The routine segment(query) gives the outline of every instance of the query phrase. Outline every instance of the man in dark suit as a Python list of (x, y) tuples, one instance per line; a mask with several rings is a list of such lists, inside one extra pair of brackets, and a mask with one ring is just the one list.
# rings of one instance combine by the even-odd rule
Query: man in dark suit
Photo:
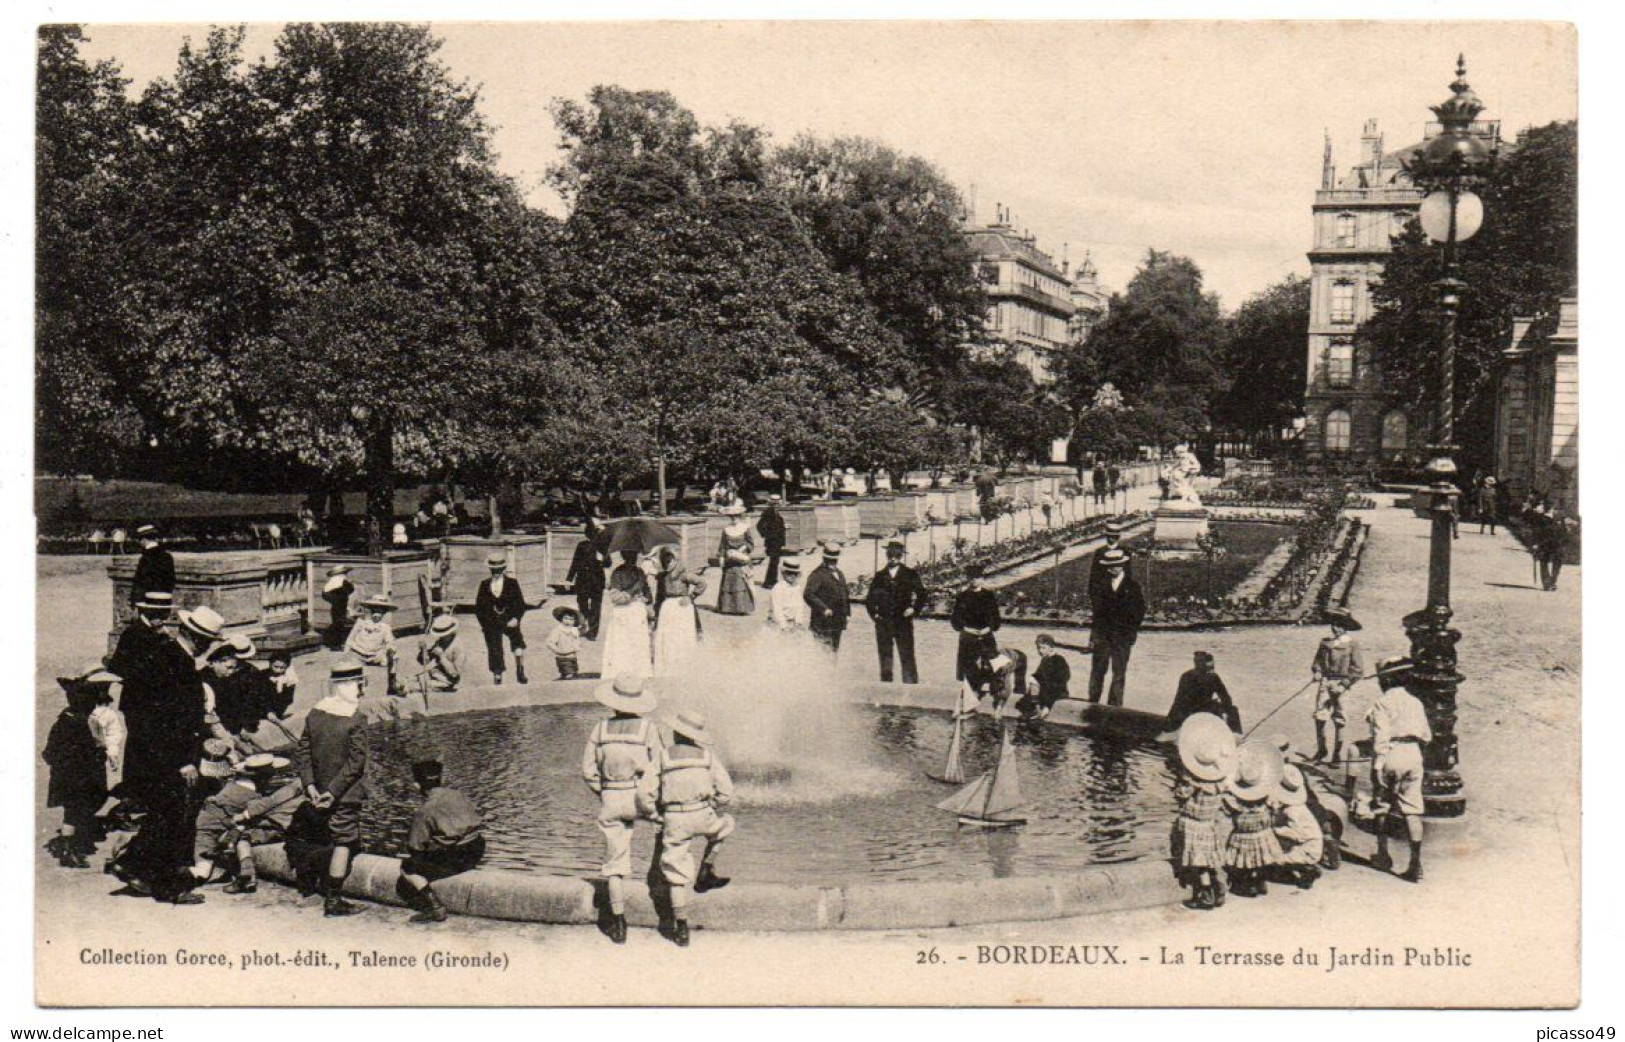
[(964, 569), (969, 585), (956, 596), (951, 615), (951, 626), (959, 635), (956, 663), (956, 680), (963, 680), (974, 674), (980, 659), (993, 657), (997, 652), (997, 641), (994, 636), (1002, 622), (997, 597), (984, 583), (984, 566), (972, 563)]
[(809, 608), (809, 629), (816, 638), (833, 652), (838, 651), (842, 635), (850, 617), (849, 591), (846, 579), (839, 568), (840, 546), (832, 543), (824, 545), (821, 564), (808, 577), (802, 598)]
[(1104, 555), (1120, 548), (1122, 528), (1121, 524), (1115, 521), (1109, 521), (1106, 526), (1105, 544), (1092, 555), (1088, 583), (1088, 591), (1092, 602), (1108, 577), (1107, 570), (1102, 562)]
[(142, 550), (133, 576), (131, 588), (131, 605), (137, 605), (149, 591), (173, 593), (176, 585), (175, 565), (172, 554), (162, 546), (159, 532), (155, 524), (144, 523), (135, 530), (142, 543)]
[(1092, 641), (1094, 654), (1091, 666), (1089, 697), (1091, 703), (1099, 703), (1108, 667), (1113, 674), (1108, 703), (1113, 706), (1123, 705), (1127, 665), (1146, 611), (1146, 604), (1142, 591), (1127, 569), (1128, 555), (1119, 547), (1099, 555), (1107, 577), (1093, 600)]
[(891, 682), (893, 678), (893, 645), (901, 663), (902, 683), (918, 684), (913, 625), (914, 618), (926, 608), (928, 599), (924, 585), (917, 572), (903, 563), (906, 547), (902, 541), (893, 538), (886, 546), (887, 564), (873, 578), (865, 603), (875, 627), (881, 682)]
[(594, 518), (588, 517), (584, 523), (584, 538), (576, 545), (565, 581), (573, 587), (583, 623), (582, 637), (591, 640), (595, 639), (600, 622), (602, 600), (606, 583), (606, 560), (602, 552), (599, 535), (602, 525)]
[(781, 557), (784, 550), (786, 538), (786, 525), (778, 510), (781, 500), (781, 495), (772, 494), (756, 525), (757, 531), (761, 537), (767, 562), (767, 568), (762, 586), (768, 590), (777, 584)]
[(138, 833), (118, 859), (115, 871), (128, 885), (128, 893), (174, 904), (198, 904), (203, 898), (192, 892), (193, 826), (190, 792), (197, 782), (205, 728), (205, 696), (195, 659), (220, 637), (218, 614), (206, 606), (181, 614), (181, 625), (172, 637), (163, 626), (174, 606), (171, 593), (151, 590), (137, 606), (138, 615), (121, 634), (107, 666), (124, 680), (119, 706), (128, 727), (123, 784), (130, 797), (146, 811)]
[(498, 552), (487, 557), (491, 576), (481, 582), (476, 595), (475, 614), (487, 646), (489, 667), (495, 684), (501, 684), (505, 666), (503, 640), (505, 635), (513, 653), (516, 677), (520, 684), (528, 683), (523, 661), (526, 645), (521, 628), (521, 621), (528, 607), (517, 580), (506, 576), (507, 562), (505, 554)]

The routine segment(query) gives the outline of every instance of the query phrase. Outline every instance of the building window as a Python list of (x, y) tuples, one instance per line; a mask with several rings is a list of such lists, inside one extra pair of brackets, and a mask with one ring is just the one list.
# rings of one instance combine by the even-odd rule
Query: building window
[(1328, 386), (1332, 388), (1348, 388), (1354, 385), (1354, 345), (1348, 341), (1338, 341), (1332, 343), (1327, 350), (1326, 372)]
[(1406, 455), (1408, 430), (1406, 414), (1399, 410), (1393, 410), (1383, 418), (1381, 442), (1384, 457), (1391, 460), (1401, 459)]
[(1337, 246), (1342, 247), (1353, 247), (1357, 245), (1357, 228), (1355, 215), (1350, 213), (1343, 213), (1338, 216), (1336, 224)]
[(1391, 214), (1390, 223), (1390, 237), (1396, 239), (1402, 236), (1410, 220), (1412, 215), (1404, 212)]
[(1351, 439), (1351, 418), (1349, 413), (1342, 409), (1333, 409), (1326, 414), (1324, 426), (1324, 445), (1327, 453), (1345, 453), (1349, 451)]
[(1350, 324), (1354, 322), (1355, 302), (1355, 283), (1351, 280), (1338, 280), (1331, 285), (1331, 322), (1337, 324)]

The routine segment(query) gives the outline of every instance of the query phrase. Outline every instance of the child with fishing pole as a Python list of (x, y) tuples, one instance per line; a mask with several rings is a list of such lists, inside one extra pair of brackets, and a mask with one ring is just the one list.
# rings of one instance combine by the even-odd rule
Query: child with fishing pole
[[(1313, 759), (1319, 762), (1336, 762), (1342, 759), (1342, 732), (1347, 720), (1341, 701), (1346, 691), (1364, 676), (1364, 655), (1358, 640), (1350, 635), (1363, 627), (1345, 608), (1331, 607), (1324, 610), (1324, 621), (1331, 627), (1331, 635), (1321, 641), (1312, 664), (1312, 675), (1317, 685), (1314, 715), (1317, 737), (1317, 747)], [(1328, 732), (1332, 738), (1328, 745)]]
[(262, 752), (243, 758), (234, 769), (235, 777), (205, 801), (197, 816), (192, 873), (202, 886), (222, 872), (234, 876), (224, 891), (229, 894), (254, 893), (258, 887), (252, 850), (255, 845), (280, 841), (305, 793), (296, 777), (287, 779), (280, 786), (270, 789), (276, 773), (290, 767), (290, 759)]

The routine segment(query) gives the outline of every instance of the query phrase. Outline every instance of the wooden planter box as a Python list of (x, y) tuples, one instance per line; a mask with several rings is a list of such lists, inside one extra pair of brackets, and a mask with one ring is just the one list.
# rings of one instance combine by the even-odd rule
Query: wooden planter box
[(979, 507), (977, 492), (974, 485), (960, 485), (953, 489), (954, 502), (953, 517), (968, 517), (978, 515)]
[(891, 498), (890, 511), (893, 529), (911, 528), (916, 530), (926, 526), (927, 496), (922, 492), (904, 492)]
[(306, 555), (306, 615), (310, 628), (320, 631), (331, 622), (327, 603), (320, 595), (327, 576), (327, 569), (337, 563), (351, 566), (350, 579), (357, 590), (351, 601), (352, 611), (364, 598), (380, 592), (389, 597), (397, 607), (388, 620), (396, 635), (422, 632), (427, 621), (420, 594), (420, 578), (426, 582), (432, 579), (437, 564), (434, 554), (420, 550), (388, 551), (379, 557), (354, 554), (340, 554), (323, 551)]
[(833, 542), (846, 545), (855, 543), (863, 533), (863, 516), (860, 504), (863, 500), (849, 500), (820, 502), (813, 504), (816, 521), (817, 539), (821, 542)]
[(779, 512), (785, 523), (786, 531), (785, 553), (804, 553), (815, 549), (819, 541), (819, 529), (816, 508), (812, 505), (781, 506)]
[(928, 490), (924, 493), (928, 517), (934, 517), (937, 524), (944, 524), (950, 522), (957, 515), (956, 494), (954, 490), (946, 489)]
[(862, 497), (850, 501), (856, 506), (860, 521), (859, 534), (862, 538), (888, 534), (896, 528), (892, 520), (894, 510), (890, 497), (874, 496)]
[(514, 534), (500, 537), (452, 536), (443, 541), (441, 551), (444, 571), (442, 583), (441, 600), (459, 610), (472, 610), (480, 583), (489, 576), (488, 557), (495, 552), (504, 552), (508, 562), (508, 575), (516, 580), (528, 599), (534, 603), (549, 591), (551, 575), (548, 535)]
[[(306, 559), (312, 550), (287, 550), (204, 553), (175, 553), (176, 579), (174, 598), (177, 611), (209, 606), (224, 618), (224, 633), (245, 633), (265, 650), (298, 650), (316, 642), (306, 639), (309, 582)], [(138, 554), (115, 557), (106, 567), (113, 589), (112, 618), (108, 646), (110, 651), (134, 614), (129, 598)]]

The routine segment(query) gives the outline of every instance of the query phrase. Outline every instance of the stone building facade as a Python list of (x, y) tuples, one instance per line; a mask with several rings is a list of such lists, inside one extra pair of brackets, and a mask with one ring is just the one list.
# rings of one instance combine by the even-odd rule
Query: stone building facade
[[(1311, 308), (1307, 348), (1304, 447), (1308, 460), (1399, 463), (1420, 458), (1425, 439), (1423, 420), (1386, 394), (1375, 362), (1357, 341), (1356, 331), (1371, 313), (1371, 288), (1380, 278), (1393, 241), (1417, 212), (1422, 196), (1403, 168), (1408, 157), (1439, 132), (1438, 124), (1427, 125), (1422, 142), (1387, 152), (1375, 119), (1366, 121), (1356, 163), (1339, 177), (1328, 135), (1325, 145), (1321, 183), (1312, 203), (1313, 246), (1308, 255), (1311, 265)], [(1487, 120), (1473, 126), (1493, 148), (1498, 143), (1499, 123)]]
[(1495, 471), (1515, 505), (1533, 491), (1550, 496), (1555, 507), (1578, 515), (1578, 319), (1577, 298), (1563, 298), (1556, 316), (1515, 319), (1510, 346), (1503, 352), (1496, 387)]
[(1070, 328), (1076, 309), (1072, 299), (1072, 281), (1064, 267), (1036, 246), (1036, 238), (1012, 228), (1002, 207), (993, 224), (968, 226), (962, 231), (976, 255), (977, 274), (990, 301), (986, 330), (994, 344), (1008, 346), (1039, 383), (1051, 381), (1050, 356), (1069, 342)]

